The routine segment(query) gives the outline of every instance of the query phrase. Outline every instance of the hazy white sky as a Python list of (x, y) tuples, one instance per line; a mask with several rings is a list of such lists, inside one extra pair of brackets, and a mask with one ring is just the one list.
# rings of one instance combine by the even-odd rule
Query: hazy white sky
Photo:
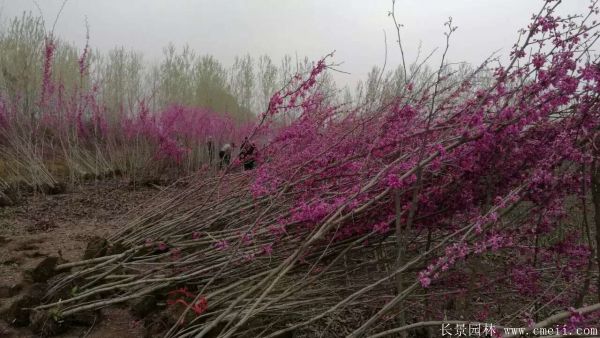
[[(365, 78), (372, 65), (383, 65), (385, 50), (383, 30), (387, 31), (388, 51), (388, 66), (397, 65), (400, 60), (393, 23), (387, 14), (391, 7), (391, 0), (121, 0), (69, 0), (56, 26), (56, 34), (83, 47), (85, 39), (85, 16), (89, 21), (92, 47), (107, 50), (116, 46), (124, 46), (143, 53), (147, 60), (157, 60), (162, 54), (162, 48), (172, 41), (178, 47), (188, 44), (200, 54), (212, 54), (229, 66), (235, 55), (249, 53), (255, 56), (267, 54), (277, 61), (285, 54), (316, 59), (336, 49), (335, 61), (344, 63), (340, 68), (352, 75), (335, 75), (339, 83), (352, 83), (361, 78)], [(539, 0), (397, 0), (397, 17), (404, 25), (402, 33), (409, 60), (413, 59), (420, 41), (425, 53), (439, 46), (438, 61), (444, 44), (444, 23), (451, 15), (459, 28), (453, 37), (449, 55), (450, 60), (478, 63), (498, 49), (507, 54), (517, 35), (517, 30), (527, 25), (532, 13), (537, 11), (543, 3)], [(32, 0), (0, 0), (2, 22), (27, 10), (40, 13)], [(51, 26), (63, 0), (37, 0), (47, 22)], [(590, 0), (564, 0), (562, 13), (584, 13)]]

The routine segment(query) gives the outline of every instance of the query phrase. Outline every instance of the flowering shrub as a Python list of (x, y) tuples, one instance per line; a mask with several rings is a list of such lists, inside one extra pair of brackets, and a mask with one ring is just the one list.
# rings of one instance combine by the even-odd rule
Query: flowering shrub
[(148, 144), (154, 144), (156, 158), (170, 160), (179, 164), (195, 149), (205, 150), (209, 138), (216, 144), (242, 140), (244, 134), (251, 129), (251, 124), (244, 125), (237, 123), (230, 117), (215, 113), (206, 109), (177, 106), (171, 106), (167, 110), (151, 115), (142, 103), (139, 114), (129, 117), (125, 116), (121, 122), (125, 142), (139, 141)]
[[(599, 33), (583, 21), (556, 16), (554, 3), (548, 1), (545, 9), (524, 34), (524, 42), (514, 46), (510, 65), (495, 67), (491, 86), (478, 87), (467, 79), (458, 85), (446, 85), (443, 78), (429, 88), (415, 93), (413, 85), (374, 112), (358, 109), (346, 110), (324, 104), (317, 93), (310, 92), (311, 77), (319, 72), (323, 62), (319, 63), (307, 81), (298, 86), (301, 94), (276, 93), (266, 114), (277, 114), (280, 109), (300, 108), (298, 119), (278, 132), (262, 152), (262, 160), (251, 187), (254, 198), (261, 198), (284, 191), (291, 206), (281, 225), (307, 243), (305, 247), (323, 240), (343, 240), (371, 234), (402, 235), (391, 224), (397, 223), (405, 231), (427, 232), (438, 238), (460, 232), (465, 233), (418, 274), (418, 281), (423, 288), (433, 287), (460, 262), (489, 259), (509, 250), (522, 249), (527, 258), (516, 256), (504, 257), (494, 274), (510, 276), (511, 282), (523, 297), (533, 297), (540, 293), (544, 278), (559, 279), (566, 283), (583, 280), (582, 272), (591, 259), (589, 246), (580, 235), (561, 239), (561, 232), (568, 217), (565, 207), (572, 196), (582, 196), (582, 187), (590, 184), (586, 170), (595, 159), (592, 136), (600, 126), (599, 104), (600, 70), (597, 63), (586, 60), (581, 52), (589, 49)], [(558, 295), (543, 295), (546, 301), (565, 305), (582, 291), (573, 288)], [(512, 221), (514, 207), (527, 211), (516, 221)], [(429, 240), (418, 244), (412, 255), (433, 244)], [(544, 272), (549, 267), (561, 269), (557, 276)], [(560, 238), (556, 245), (547, 244), (552, 238)], [(573, 243), (568, 249), (561, 246), (566, 242)], [(273, 236), (273, 241), (280, 242), (281, 238)], [(304, 228), (312, 235), (306, 238)]]
[[(0, 126), (2, 133), (3, 160), (11, 164), (19, 161), (17, 157), (26, 156), (13, 154), (18, 149), (29, 149), (43, 155), (38, 164), (44, 167), (44, 163), (63, 161), (68, 172), (47, 172), (49, 176), (65, 176), (69, 174), (74, 177), (90, 174), (100, 175), (117, 171), (136, 177), (160, 175), (165, 169), (176, 168), (191, 171), (216, 163), (216, 153), (221, 144), (229, 142), (240, 142), (253, 125), (252, 121), (243, 123), (235, 120), (226, 113), (217, 113), (204, 108), (173, 105), (161, 111), (153, 112), (149, 110), (145, 99), (141, 99), (133, 111), (110, 112), (101, 102), (101, 94), (96, 84), (86, 84), (89, 52), (87, 45), (78, 61), (82, 85), (68, 90), (60, 80), (53, 77), (52, 66), (56, 45), (51, 36), (45, 40), (43, 79), (38, 102), (38, 114), (30, 117), (21, 114), (14, 103), (13, 107), (7, 106), (0, 91)], [(19, 142), (31, 142), (30, 147), (19, 146)], [(23, 170), (15, 167), (14, 172), (23, 176)], [(210, 154), (207, 145), (210, 140), (213, 150)], [(36, 177), (30, 177), (34, 182)]]

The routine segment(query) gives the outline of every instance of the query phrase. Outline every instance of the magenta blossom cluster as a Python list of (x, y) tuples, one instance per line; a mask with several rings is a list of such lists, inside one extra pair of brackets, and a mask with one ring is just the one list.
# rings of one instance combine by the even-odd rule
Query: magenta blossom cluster
[[(583, 195), (582, 187), (589, 186), (589, 167), (595, 159), (593, 138), (600, 125), (600, 66), (584, 56), (599, 33), (584, 20), (594, 20), (595, 6), (590, 17), (560, 17), (555, 14), (552, 2), (546, 2), (547, 8), (524, 32), (524, 41), (516, 45), (508, 65), (495, 67), (491, 75), (491, 83), (484, 86), (476, 83), (469, 77), (454, 85), (447, 85), (441, 75), (438, 84), (411, 88), (390, 99), (372, 112), (362, 107), (350, 110), (328, 104), (310, 86), (311, 78), (320, 72), (322, 61), (301, 85), (283, 95), (276, 93), (265, 118), (295, 109), (299, 116), (290, 124), (277, 130), (271, 141), (264, 147), (251, 189), (256, 198), (283, 192), (290, 210), (281, 221), (288, 237), (302, 239), (316, 229), (329, 229), (323, 240), (342, 240), (375, 233), (380, 236), (401, 236), (395, 231), (414, 231), (418, 241), (427, 233), (434, 238), (461, 234), (416, 277), (423, 287), (434, 286), (434, 281), (450, 274), (457, 263), (498, 255), (508, 249), (518, 249), (530, 256), (526, 259), (508, 254), (495, 272), (505, 280), (509, 275), (521, 295), (530, 296), (539, 291), (539, 286), (558, 262), (568, 267), (556, 276), (565, 282), (582, 277), (580, 268), (588, 264), (590, 248), (581, 235), (555, 243), (550, 239), (565, 237), (560, 230), (568, 218), (565, 207), (570, 199)], [(415, 243), (407, 247), (416, 255), (429, 245)], [(563, 297), (573, 296), (575, 289), (552, 300), (558, 304)], [(273, 242), (284, 240), (281, 235), (273, 236)]]

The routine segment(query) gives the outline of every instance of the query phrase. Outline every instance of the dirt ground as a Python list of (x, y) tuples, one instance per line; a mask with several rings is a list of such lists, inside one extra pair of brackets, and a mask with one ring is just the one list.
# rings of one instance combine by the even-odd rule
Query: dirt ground
[[(33, 194), (24, 197), (17, 206), (0, 207), (0, 337), (37, 337), (27, 328), (17, 329), (9, 326), (2, 313), (21, 293), (20, 289), (26, 286), (26, 273), (47, 256), (56, 256), (68, 261), (80, 260), (88, 242), (94, 236), (106, 237), (125, 223), (131, 212), (136, 210), (137, 206), (142, 205), (157, 197), (160, 191), (157, 187), (132, 187), (125, 181), (98, 181), (83, 184), (64, 193), (55, 195)], [(141, 326), (132, 318), (127, 309), (113, 308), (102, 310), (102, 320), (87, 327), (75, 327), (58, 337), (140, 337), (144, 335)]]

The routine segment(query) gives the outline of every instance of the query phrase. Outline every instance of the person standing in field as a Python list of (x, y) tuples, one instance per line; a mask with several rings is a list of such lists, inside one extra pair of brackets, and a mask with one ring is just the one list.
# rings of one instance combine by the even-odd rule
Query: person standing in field
[(225, 167), (229, 165), (231, 159), (231, 155), (235, 146), (236, 145), (232, 142), (233, 143), (227, 143), (222, 146), (220, 151), (219, 152), (219, 157), (220, 159), (219, 168), (222, 169), (224, 165)]
[(214, 156), (214, 143), (212, 137), (213, 136), (209, 136), (207, 142), (207, 146), (209, 161), (209, 166), (212, 166), (212, 164)]
[(248, 137), (245, 137), (244, 141), (240, 149), (239, 159), (244, 164), (244, 170), (252, 170), (255, 166), (255, 156), (256, 148), (255, 144), (249, 141)]

